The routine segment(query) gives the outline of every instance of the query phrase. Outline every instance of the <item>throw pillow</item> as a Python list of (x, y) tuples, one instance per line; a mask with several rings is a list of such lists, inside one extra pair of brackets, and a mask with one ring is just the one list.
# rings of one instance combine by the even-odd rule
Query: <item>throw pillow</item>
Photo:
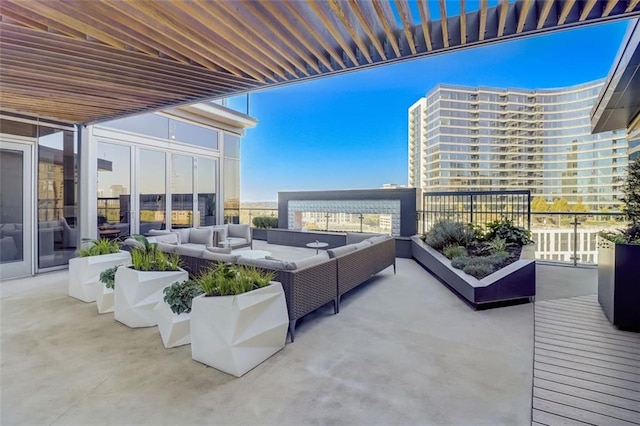
[(213, 245), (213, 229), (201, 229), (191, 228), (189, 234), (189, 243), (202, 244), (208, 247)]

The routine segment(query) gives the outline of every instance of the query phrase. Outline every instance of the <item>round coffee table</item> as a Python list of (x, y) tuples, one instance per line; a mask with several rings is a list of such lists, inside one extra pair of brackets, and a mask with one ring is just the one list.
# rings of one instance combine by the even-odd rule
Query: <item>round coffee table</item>
[(236, 254), (239, 255), (244, 258), (249, 259), (257, 259), (264, 258), (271, 255), (271, 252), (264, 250), (237, 250), (232, 252), (232, 254)]
[(319, 254), (319, 249), (328, 247), (329, 245), (328, 243), (324, 242), (314, 241), (316, 242), (307, 243), (306, 246), (310, 248), (315, 248), (316, 250), (316, 254)]

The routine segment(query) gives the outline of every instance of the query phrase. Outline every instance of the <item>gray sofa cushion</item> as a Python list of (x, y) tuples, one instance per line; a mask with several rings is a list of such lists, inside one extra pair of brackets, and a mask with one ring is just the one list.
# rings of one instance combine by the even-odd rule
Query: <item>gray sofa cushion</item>
[(178, 234), (179, 238), (179, 244), (189, 243), (190, 228), (179, 228), (177, 229), (173, 229), (172, 232), (174, 232)]
[(169, 233), (159, 234), (148, 238), (154, 238), (155, 242), (169, 244), (173, 244), (177, 245), (178, 243), (178, 235), (177, 233), (167, 232)]
[(323, 252), (316, 255), (311, 256), (301, 259), (297, 260), (293, 262), (287, 262), (292, 265), (294, 270), (301, 269), (316, 265), (325, 262), (330, 259), (327, 252)]
[(230, 254), (232, 250), (232, 248), (230, 247), (224, 247), (226, 248), (219, 247), (209, 246), (211, 247), (206, 247), (206, 251), (207, 250), (210, 252), (215, 253)]
[(204, 246), (200, 245), (195, 246), (191, 246), (188, 244), (183, 244), (176, 246), (176, 252), (181, 255), (189, 256), (194, 257), (201, 257), (201, 255), (205, 251)]
[(228, 237), (232, 237), (241, 238), (245, 239), (247, 242), (250, 238), (250, 229), (249, 225), (237, 224), (228, 224)]
[(287, 270), (287, 262), (281, 260), (261, 259), (252, 259), (240, 257), (236, 262), (240, 265), (253, 266), (261, 268), (269, 269), (274, 270)]
[(351, 244), (350, 245), (340, 246), (342, 247), (337, 247), (332, 249), (328, 249), (327, 252), (330, 258), (334, 258), (342, 256), (348, 253), (350, 253), (356, 250), (355, 246)]
[(227, 237), (227, 240), (225, 240), (225, 245), (226, 247), (226, 242), (230, 242), (231, 246), (232, 247), (236, 247), (240, 245), (245, 245), (247, 242), (247, 240), (243, 238), (231, 237)]
[(205, 246), (213, 246), (213, 230), (205, 228), (189, 228), (189, 243), (198, 244), (202, 244)]
[(160, 241), (159, 243), (158, 241), (158, 249), (166, 253), (177, 253), (178, 244), (173, 244), (165, 243)]
[(144, 246), (142, 243), (132, 238), (127, 238), (126, 240), (125, 238), (124, 244), (133, 248), (137, 247), (139, 248), (143, 248)]
[(357, 250), (364, 249), (370, 247), (371, 247), (372, 243), (370, 241), (364, 240), (366, 241), (362, 241), (356, 244), (354, 244), (354, 246)]
[(373, 244), (374, 244), (390, 239), (388, 238), (392, 238), (388, 235), (380, 235), (378, 236), (372, 237), (368, 240)]
[(211, 252), (207, 250), (204, 250), (201, 255), (202, 259), (210, 260), (227, 263), (235, 263), (239, 260), (239, 255), (230, 254), (216, 253)]

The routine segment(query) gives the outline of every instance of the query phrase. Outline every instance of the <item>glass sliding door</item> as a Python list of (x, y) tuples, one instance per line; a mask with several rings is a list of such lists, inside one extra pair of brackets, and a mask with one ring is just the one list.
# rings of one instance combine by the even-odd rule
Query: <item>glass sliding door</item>
[(198, 219), (199, 226), (216, 225), (216, 178), (217, 174), (216, 167), (216, 160), (203, 158), (198, 158), (197, 173), (198, 212), (199, 220)]
[(150, 229), (166, 229), (166, 160), (164, 152), (144, 149), (140, 149), (137, 173), (138, 179), (139, 207), (139, 232), (146, 235)]
[(31, 228), (32, 216), (31, 212), (32, 200), (32, 175), (31, 168), (32, 164), (31, 146), (27, 144), (15, 143), (0, 140), (0, 279), (4, 279), (28, 275), (32, 274), (32, 233)]
[(67, 265), (69, 259), (74, 257), (80, 238), (76, 227), (77, 209), (77, 168), (78, 156), (76, 136), (74, 131), (49, 128), (40, 125), (38, 144), (38, 203), (37, 207), (38, 233), (38, 269)]
[(97, 144), (98, 150), (97, 168), (98, 172), (97, 185), (97, 213), (98, 235), (103, 238), (110, 238), (125, 237), (131, 234), (130, 222), (131, 198), (131, 148), (127, 146), (100, 142)]
[(194, 190), (193, 185), (193, 173), (194, 169), (193, 162), (193, 157), (183, 155), (173, 154), (171, 160), (171, 228), (185, 228), (193, 226), (193, 194)]

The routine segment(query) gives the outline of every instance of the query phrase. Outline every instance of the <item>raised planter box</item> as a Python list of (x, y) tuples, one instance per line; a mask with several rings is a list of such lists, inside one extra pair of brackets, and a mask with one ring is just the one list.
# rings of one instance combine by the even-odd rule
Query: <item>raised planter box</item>
[(163, 289), (176, 282), (182, 282), (188, 280), (188, 273), (181, 269), (177, 271), (138, 271), (128, 267), (120, 267), (116, 273), (115, 280), (114, 319), (132, 328), (157, 326), (157, 317), (154, 310), (157, 304), (163, 301)]
[(283, 229), (269, 229), (267, 232), (267, 243), (272, 244), (300, 247), (305, 247), (307, 243), (318, 241), (329, 243), (328, 249), (346, 245), (347, 233), (340, 233), (317, 231), (306, 231)]
[[(535, 261), (530, 259), (523, 259), (523, 256), (517, 261), (503, 268), (484, 278), (479, 280), (451, 266), (451, 261), (436, 250), (427, 245), (417, 236), (412, 236), (412, 255), (415, 260), (430, 271), (450, 288), (463, 297), (476, 308), (493, 303), (504, 302), (512, 302), (517, 303), (535, 297)], [(523, 253), (527, 254), (527, 247), (523, 247)]]
[(255, 240), (267, 241), (268, 236), (267, 238), (268, 229), (258, 228), (251, 228), (252, 234), (252, 239)]
[(99, 314), (114, 312), (114, 289), (107, 288), (102, 282), (98, 290), (96, 300), (96, 305), (98, 313)]
[(640, 280), (639, 275), (640, 245), (624, 244), (616, 244), (603, 238), (598, 237), (598, 301), (610, 322), (621, 330), (640, 332)]
[(100, 288), (102, 284), (99, 279), (100, 273), (109, 268), (119, 265), (131, 265), (131, 257), (129, 252), (121, 251), (122, 252), (96, 256), (78, 257), (69, 260), (69, 266), (68, 295), (85, 302), (95, 302)]
[(289, 320), (285, 298), (281, 283), (272, 281), (269, 286), (234, 296), (209, 297), (202, 295), (193, 298), (191, 316), (191, 347), (193, 359), (227, 373), (239, 377), (258, 365), (285, 346), (287, 331)]
[(185, 345), (191, 343), (190, 334), (190, 323), (191, 313), (175, 314), (166, 302), (159, 302), (154, 309), (157, 320), (158, 328), (160, 332), (164, 347), (169, 348)]

